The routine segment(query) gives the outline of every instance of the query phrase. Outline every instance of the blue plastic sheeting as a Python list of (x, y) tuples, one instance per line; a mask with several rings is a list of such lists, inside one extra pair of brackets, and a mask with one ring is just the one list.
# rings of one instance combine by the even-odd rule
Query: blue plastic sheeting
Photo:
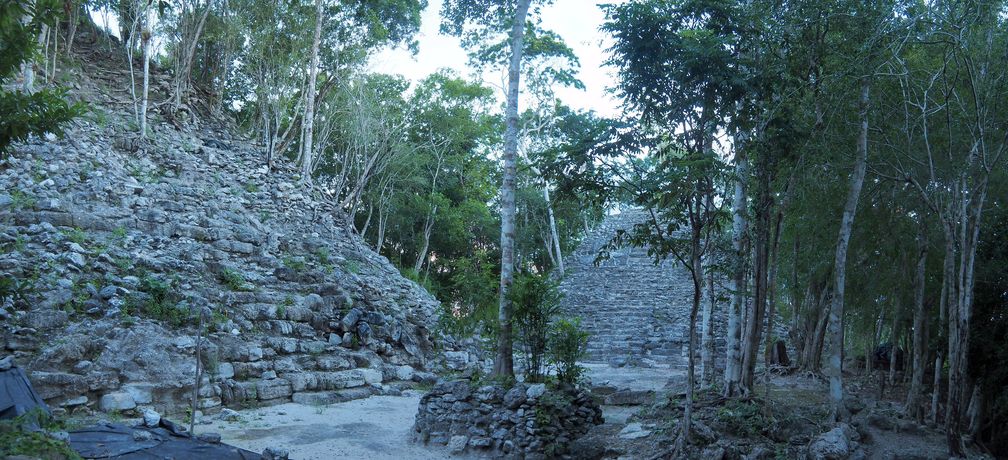
[(163, 420), (159, 427), (151, 428), (141, 426), (131, 427), (120, 424), (103, 424), (70, 432), (70, 446), (84, 459), (120, 459), (124, 460), (185, 459), (257, 460), (261, 458), (259, 454), (225, 444), (206, 442), (190, 436), (172, 423)]
[(40, 409), (47, 414), (50, 414), (50, 410), (39, 395), (35, 392), (23, 370), (15, 366), (0, 372), (0, 419), (11, 419), (36, 409)]

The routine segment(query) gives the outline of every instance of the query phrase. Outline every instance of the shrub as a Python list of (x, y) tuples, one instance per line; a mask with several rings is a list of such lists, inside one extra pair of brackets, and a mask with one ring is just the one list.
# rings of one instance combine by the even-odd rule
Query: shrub
[(32, 458), (51, 459), (78, 459), (82, 458), (65, 442), (49, 437), (44, 431), (39, 431), (38, 428), (60, 428), (59, 423), (40, 410), (34, 410), (10, 420), (0, 422), (0, 456), (5, 457), (24, 456)]
[(527, 382), (543, 382), (546, 374), (546, 362), (545, 358), (552, 319), (559, 311), (560, 294), (555, 283), (543, 276), (526, 272), (516, 275), (508, 296), (513, 305), (513, 322), (516, 326), (516, 341), (524, 355), (526, 362), (525, 378)]
[(9, 299), (16, 308), (21, 308), (29, 305), (28, 295), (35, 292), (36, 288), (33, 278), (17, 278), (12, 275), (5, 274), (0, 277), (0, 305), (5, 304)]
[(561, 383), (576, 384), (582, 379), (584, 368), (577, 363), (584, 358), (589, 335), (581, 327), (579, 318), (561, 319), (555, 322), (550, 333), (548, 350), (550, 363), (556, 368), (557, 378)]
[(220, 279), (223, 284), (233, 290), (240, 291), (248, 291), (252, 290), (252, 286), (246, 281), (242, 274), (230, 268), (224, 268), (220, 274)]
[(305, 262), (302, 258), (298, 258), (290, 256), (285, 256), (282, 260), (282, 264), (287, 268), (295, 272), (302, 272), (305, 268)]
[(144, 275), (140, 280), (138, 291), (126, 299), (126, 309), (129, 314), (135, 314), (145, 316), (163, 322), (172, 327), (181, 327), (190, 321), (190, 309), (181, 299), (178, 293), (175, 280), (162, 280), (150, 275)]

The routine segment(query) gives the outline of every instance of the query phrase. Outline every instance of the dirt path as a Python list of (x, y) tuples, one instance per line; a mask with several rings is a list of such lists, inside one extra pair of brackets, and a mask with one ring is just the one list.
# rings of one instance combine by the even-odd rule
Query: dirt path
[(411, 439), (420, 394), (412, 391), (403, 396), (376, 396), (334, 405), (316, 407), (294, 403), (239, 411), (242, 420), (233, 422), (219, 421), (197, 428), (197, 433), (209, 431), (220, 433), (224, 442), (259, 453), (271, 445), (289, 449), (291, 459), (304, 460), (342, 458), (365, 459), (435, 459), (460, 458), (450, 455), (446, 449), (414, 443)]

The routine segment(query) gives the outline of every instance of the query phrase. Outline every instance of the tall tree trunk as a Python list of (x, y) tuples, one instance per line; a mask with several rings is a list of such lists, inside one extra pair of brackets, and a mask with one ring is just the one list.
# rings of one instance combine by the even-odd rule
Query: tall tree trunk
[(758, 186), (755, 214), (755, 235), (753, 271), (754, 279), (754, 299), (748, 309), (749, 313), (745, 323), (742, 356), (742, 364), (740, 388), (744, 396), (753, 392), (755, 369), (766, 310), (767, 298), (769, 245), (770, 241), (770, 211), (772, 206), (771, 183), (770, 179), (771, 171), (770, 159), (764, 154), (760, 159), (757, 170)]
[(435, 221), (435, 217), (437, 212), (437, 206), (435, 205), (425, 221), (425, 225), (423, 235), (423, 242), (422, 247), (419, 253), (413, 270), (419, 275), (424, 262), (427, 257), (427, 253), (429, 249), (430, 238)]
[(197, 45), (204, 29), (206, 20), (211, 9), (211, 0), (206, 4), (198, 22), (196, 29), (189, 44), (180, 43), (185, 50), (183, 55), (183, 59), (178, 68), (175, 75), (174, 107), (177, 111), (182, 101), (182, 94), (188, 90), (189, 86), (189, 77), (191, 73), (192, 65)]
[(737, 394), (741, 376), (741, 354), (740, 343), (741, 315), (744, 308), (745, 292), (747, 288), (746, 263), (747, 204), (746, 191), (746, 184), (748, 177), (748, 160), (744, 149), (738, 136), (735, 143), (736, 148), (735, 185), (732, 207), (733, 216), (732, 231), (732, 251), (733, 277), (731, 286), (732, 296), (728, 316), (728, 324), (725, 381), (725, 396), (730, 397)]
[(703, 306), (702, 317), (701, 358), (702, 371), (701, 380), (703, 385), (709, 385), (713, 383), (715, 377), (714, 348), (713, 313), (715, 309), (716, 302), (714, 286), (714, 275), (713, 264), (707, 267), (707, 292), (708, 302)]
[(80, 12), (82, 8), (73, 1), (71, 0), (67, 0), (64, 4), (64, 9), (68, 23), (68, 29), (66, 35), (65, 53), (67, 57), (70, 57), (78, 25), (80, 21)]
[(773, 355), (776, 347), (777, 337), (774, 330), (774, 325), (777, 314), (776, 308), (777, 300), (777, 285), (776, 281), (778, 269), (778, 264), (779, 246), (781, 235), (781, 230), (785, 203), (781, 203), (776, 213), (769, 259), (769, 270), (767, 290), (768, 307), (766, 337), (766, 344), (764, 356), (765, 365), (768, 370), (772, 364), (781, 364), (779, 363), (774, 363)]
[[(693, 295), (690, 313), (688, 348), (688, 361), (686, 397), (681, 428), (676, 445), (677, 457), (685, 453), (684, 449), (690, 434), (692, 417), (695, 385), (696, 347), (697, 343), (696, 322), (701, 301), (703, 280), (702, 275), (700, 229), (694, 225), (691, 240), (690, 262), (693, 287)], [(696, 204), (697, 208), (701, 208), (700, 204)]]
[[(34, 56), (29, 56), (28, 60), (21, 64), (21, 67), (23, 79), (23, 83), (22, 88), (24, 92), (29, 93), (33, 92), (34, 82)], [(21, 17), (22, 24), (26, 26), (32, 22), (32, 17), (29, 13)]]
[(556, 265), (562, 277), (565, 273), (565, 269), (560, 240), (550, 197), (548, 184), (544, 184), (543, 189), (543, 196), (546, 204), (550, 229), (553, 247), (552, 251), (555, 251)]
[(908, 416), (921, 423), (924, 414), (921, 403), (924, 375), (928, 353), (927, 338), (927, 316), (926, 305), (924, 300), (926, 276), (927, 240), (922, 221), (917, 240), (918, 248), (917, 261), (915, 274), (913, 336), (913, 354), (912, 377), (905, 405), (905, 410)]
[(314, 161), (313, 142), (314, 119), (316, 80), (318, 75), (319, 59), (319, 51), (321, 36), (323, 7), (321, 0), (316, 0), (316, 21), (312, 49), (312, 55), (309, 72), (308, 87), (306, 95), (306, 106), (304, 118), (304, 139), (302, 143), (302, 158), (301, 170), (302, 180), (308, 182), (312, 180), (313, 165)]
[(508, 298), (508, 292), (513, 281), (515, 222), (516, 159), (518, 139), (518, 107), (519, 81), (524, 43), (525, 23), (531, 0), (518, 0), (511, 32), (511, 54), (508, 72), (508, 82), (506, 116), (506, 125), (503, 156), (504, 166), (501, 193), (501, 248), (502, 252), (498, 320), (499, 324), (498, 341), (493, 371), (493, 375), (510, 377), (514, 376), (513, 363), (513, 349), (511, 304)]
[(843, 213), (839, 232), (834, 265), (834, 287), (829, 322), (831, 348), (828, 369), (830, 384), (830, 397), (832, 404), (832, 413), (834, 420), (846, 419), (848, 414), (843, 399), (842, 361), (844, 342), (843, 331), (845, 272), (848, 247), (858, 203), (866, 172), (868, 123), (869, 83), (866, 77), (861, 82), (859, 109), (861, 124), (858, 139), (857, 154), (849, 192)]
[[(939, 319), (937, 333), (938, 344), (946, 341), (948, 328), (947, 319), (947, 313), (950, 305), (954, 304), (955, 288), (953, 282), (954, 270), (955, 245), (950, 225), (944, 224), (943, 228), (945, 232), (945, 247), (943, 265), (943, 277), (939, 311)], [(932, 393), (930, 419), (931, 423), (936, 425), (940, 419), (938, 415), (940, 408), (943, 361), (943, 347), (939, 346), (936, 353)]]
[[(962, 436), (967, 430), (969, 403), (974, 386), (968, 371), (968, 356), (970, 345), (970, 331), (973, 308), (973, 289), (975, 281), (975, 259), (979, 238), (982, 213), (987, 190), (987, 177), (981, 178), (979, 183), (970, 190), (968, 182), (964, 176), (961, 188), (961, 249), (958, 273), (958, 295), (956, 308), (949, 311), (950, 330), (949, 335), (949, 397), (948, 418), (945, 423), (950, 455), (961, 456), (965, 453), (965, 442)], [(971, 159), (970, 168), (974, 166)]]
[(140, 114), (140, 133), (141, 137), (147, 137), (147, 117), (149, 90), (149, 73), (151, 32), (150, 25), (149, 3), (147, 3), (143, 12), (143, 24), (141, 34), (143, 53), (143, 79)]
[(895, 382), (895, 378), (897, 359), (899, 350), (900, 332), (901, 305), (898, 300), (894, 306), (889, 343), (889, 366), (887, 380), (889, 386), (894, 388)]

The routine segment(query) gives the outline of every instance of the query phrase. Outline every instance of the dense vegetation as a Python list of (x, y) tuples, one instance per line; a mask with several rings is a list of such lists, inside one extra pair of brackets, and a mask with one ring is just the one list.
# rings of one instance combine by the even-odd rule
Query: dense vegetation
[[(6, 85), (26, 59), (45, 77), (56, 69), (34, 51), (72, 53), (74, 32), (96, 12), (117, 17), (124, 62), (143, 62), (134, 91), (138, 136), (146, 135), (150, 60), (171, 71), (171, 96), (157, 107), (166, 118), (182, 124), (199, 112), (231, 117), (262, 144), (264, 166), (287, 162), (301, 169), (303, 187), (316, 187), (338, 204), (366, 241), (443, 300), (447, 327), (462, 335), (480, 331), (499, 337), (495, 375), (512, 376), (512, 324), (521, 317), (515, 336), (536, 365), (525, 372), (535, 380), (550, 361), (571, 381), (578, 369), (565, 367), (583, 339), (573, 322), (558, 321), (554, 332), (532, 327), (549, 319), (550, 291), (538, 275), (563, 272), (563, 260), (583, 233), (616, 204), (632, 204), (652, 211), (653, 219), (615, 237), (609, 249), (628, 244), (647, 245), (656, 260), (674, 258), (693, 275), (690, 357), (701, 356), (702, 372), (696, 377), (692, 360), (681, 440), (687, 439), (694, 385), (716, 385), (730, 398), (751, 398), (758, 363), (771, 364), (775, 340), (791, 340), (799, 368), (829, 376), (834, 419), (846, 418), (842, 368), (861, 355), (870, 365), (879, 344), (907, 350), (907, 415), (946, 426), (951, 454), (972, 450), (967, 439), (1004, 453), (1008, 374), (997, 370), (1007, 354), (1006, 199), (1008, 192), (1008, 3), (978, 0), (952, 2), (817, 0), (791, 2), (703, 0), (641, 0), (605, 6), (610, 63), (616, 70), (615, 90), (627, 111), (617, 120), (567, 108), (553, 92), (560, 85), (578, 87), (576, 55), (538, 16), (546, 1), (452, 0), (444, 3), (442, 32), (462, 37), (476, 69), (508, 69), (506, 95), (447, 70), (416, 83), (363, 70), (369, 55), (384, 46), (414, 46), (424, 0), (342, 1), (179, 0), (162, 2), (92, 0), (65, 2), (60, 23), (55, 8), (31, 10), (23, 0), (0, 9), (4, 38), (0, 76)], [(0, 144), (56, 128), (72, 111), (48, 90), (33, 94), (0, 92), (5, 109)], [(714, 376), (709, 341), (700, 344), (696, 333), (715, 307), (729, 311), (727, 370)], [(712, 277), (728, 290), (727, 302), (700, 302)], [(48, 109), (18, 118), (26, 97), (40, 98)], [(789, 337), (772, 337), (776, 318), (789, 322)], [(23, 81), (35, 70), (30, 64), (21, 71)]]

